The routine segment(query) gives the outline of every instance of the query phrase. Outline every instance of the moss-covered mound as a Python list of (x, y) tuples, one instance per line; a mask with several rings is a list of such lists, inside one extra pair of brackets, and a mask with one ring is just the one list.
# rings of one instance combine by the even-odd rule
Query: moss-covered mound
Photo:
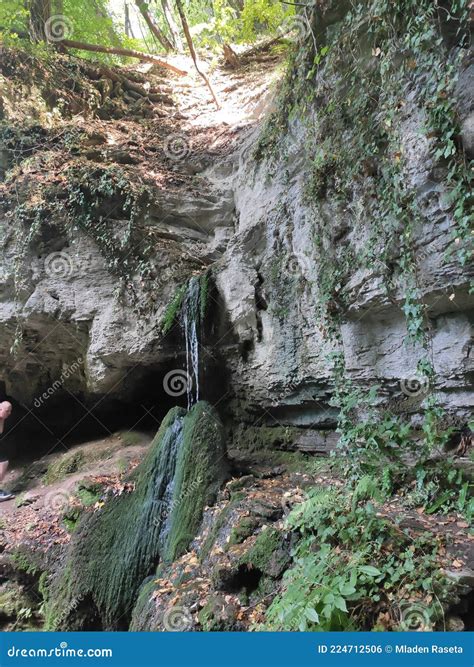
[(127, 627), (131, 610), (144, 577), (153, 572), (160, 560), (171, 560), (184, 552), (198, 529), (204, 506), (212, 501), (225, 475), (225, 457), (222, 426), (215, 411), (205, 402), (197, 404), (188, 414), (181, 408), (173, 408), (165, 418), (143, 462), (135, 469), (130, 478), (133, 490), (108, 500), (102, 510), (86, 514), (75, 532), (63, 567), (45, 587), (47, 629), (122, 629)]
[(223, 441), (223, 429), (216, 411), (207, 402), (200, 402), (185, 416), (183, 424), (183, 441), (178, 457), (175, 476), (173, 480), (173, 494), (165, 530), (160, 537), (161, 547), (160, 551), (161, 559), (169, 562), (181, 555), (187, 548), (195, 536), (201, 520), (204, 507), (214, 501), (216, 494), (224, 479), (226, 471), (225, 451)]

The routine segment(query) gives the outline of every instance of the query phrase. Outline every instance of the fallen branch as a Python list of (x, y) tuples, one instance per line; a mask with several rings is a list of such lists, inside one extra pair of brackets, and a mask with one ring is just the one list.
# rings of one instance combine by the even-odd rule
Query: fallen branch
[(260, 52), (268, 49), (275, 44), (281, 41), (286, 35), (290, 31), (287, 31), (274, 38), (261, 42), (247, 50), (239, 54), (239, 58), (244, 59), (252, 56)]
[(81, 42), (65, 39), (60, 42), (60, 44), (68, 48), (72, 48), (82, 50), (134, 58), (157, 65), (174, 72), (179, 75), (184, 76), (188, 74), (188, 72), (180, 69), (156, 56), (133, 50), (115, 47), (109, 47)]
[(212, 86), (209, 80), (202, 70), (200, 70), (197, 57), (189, 27), (181, 0), (176, 0), (176, 5), (183, 29), (190, 53), (194, 63), (195, 69), (205, 82), (209, 90), (218, 110), (220, 106)]
[(172, 51), (176, 50), (173, 45), (165, 34), (161, 30), (158, 26), (153, 20), (149, 12), (148, 11), (146, 2), (143, 0), (135, 0), (135, 4), (136, 4), (148, 27), (150, 31), (164, 48), (166, 52)]

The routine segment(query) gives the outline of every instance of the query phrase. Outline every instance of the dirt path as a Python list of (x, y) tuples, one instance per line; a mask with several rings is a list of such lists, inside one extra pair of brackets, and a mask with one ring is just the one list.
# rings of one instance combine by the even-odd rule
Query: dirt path
[[(137, 433), (131, 438), (130, 434), (115, 434), (109, 437), (80, 444), (65, 452), (56, 452), (19, 467), (13, 467), (8, 474), (5, 486), (16, 491), (16, 497), (12, 500), (0, 504), (0, 551), (12, 552), (21, 542), (36, 542), (38, 547), (46, 548), (53, 543), (63, 543), (69, 541), (69, 534), (62, 522), (62, 516), (67, 507), (73, 504), (79, 481), (88, 480), (103, 481), (106, 486), (120, 485), (121, 481), (132, 468), (136, 466), (143, 457), (150, 443), (151, 438), (145, 434)], [(48, 476), (51, 472), (59, 474), (59, 479), (49, 483)], [(131, 439), (135, 439), (134, 444), (126, 444)]]

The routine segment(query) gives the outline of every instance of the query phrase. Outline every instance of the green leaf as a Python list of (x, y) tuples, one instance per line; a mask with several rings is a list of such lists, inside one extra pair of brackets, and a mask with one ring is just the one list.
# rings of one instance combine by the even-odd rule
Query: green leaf
[(342, 584), (340, 587), (340, 592), (343, 596), (347, 596), (352, 595), (356, 592), (356, 588), (352, 585), (349, 583), (345, 583), (347, 584)]
[(319, 623), (319, 616), (315, 609), (311, 608), (308, 608), (305, 610), (305, 614), (308, 619), (316, 623)]
[(346, 613), (347, 613), (347, 608), (345, 600), (341, 597), (337, 597), (335, 600), (335, 607)]
[(329, 605), (325, 605), (322, 611), (322, 613), (325, 618), (330, 619), (332, 615), (333, 609), (334, 608)]
[(430, 514), (435, 512), (438, 509), (444, 505), (449, 499), (451, 495), (452, 494), (448, 491), (447, 491), (442, 494), (441, 495), (435, 502), (425, 509), (426, 514)]
[(379, 576), (382, 574), (380, 570), (373, 566), (359, 566), (359, 571), (369, 576), (374, 577)]

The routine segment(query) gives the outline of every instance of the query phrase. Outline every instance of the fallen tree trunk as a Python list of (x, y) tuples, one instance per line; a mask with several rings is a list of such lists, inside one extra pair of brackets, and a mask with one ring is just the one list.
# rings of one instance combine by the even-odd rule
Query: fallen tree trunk
[(98, 80), (102, 78), (107, 78), (114, 82), (119, 82), (127, 92), (132, 92), (136, 94), (140, 97), (148, 97), (148, 91), (139, 83), (133, 81), (123, 74), (113, 70), (105, 65), (100, 64), (100, 67), (91, 67), (83, 66), (82, 69), (87, 73), (90, 78)]
[(247, 50), (239, 54), (239, 59), (244, 59), (252, 56), (260, 52), (268, 49), (275, 44), (281, 41), (286, 35), (290, 31), (286, 31), (288, 32), (283, 33), (278, 36), (265, 41), (261, 42)]
[(223, 48), (223, 52), (225, 63), (230, 67), (234, 69), (239, 68), (243, 61), (257, 55), (261, 52), (270, 49), (270, 47), (282, 40), (287, 33), (286, 33), (262, 42), (238, 54), (231, 48), (229, 44), (224, 43)]
[(188, 72), (180, 69), (160, 58), (138, 51), (116, 47), (109, 47), (81, 42), (73, 40), (65, 39), (60, 42), (64, 47), (95, 52), (134, 58), (160, 66), (182, 76), (188, 75)]

